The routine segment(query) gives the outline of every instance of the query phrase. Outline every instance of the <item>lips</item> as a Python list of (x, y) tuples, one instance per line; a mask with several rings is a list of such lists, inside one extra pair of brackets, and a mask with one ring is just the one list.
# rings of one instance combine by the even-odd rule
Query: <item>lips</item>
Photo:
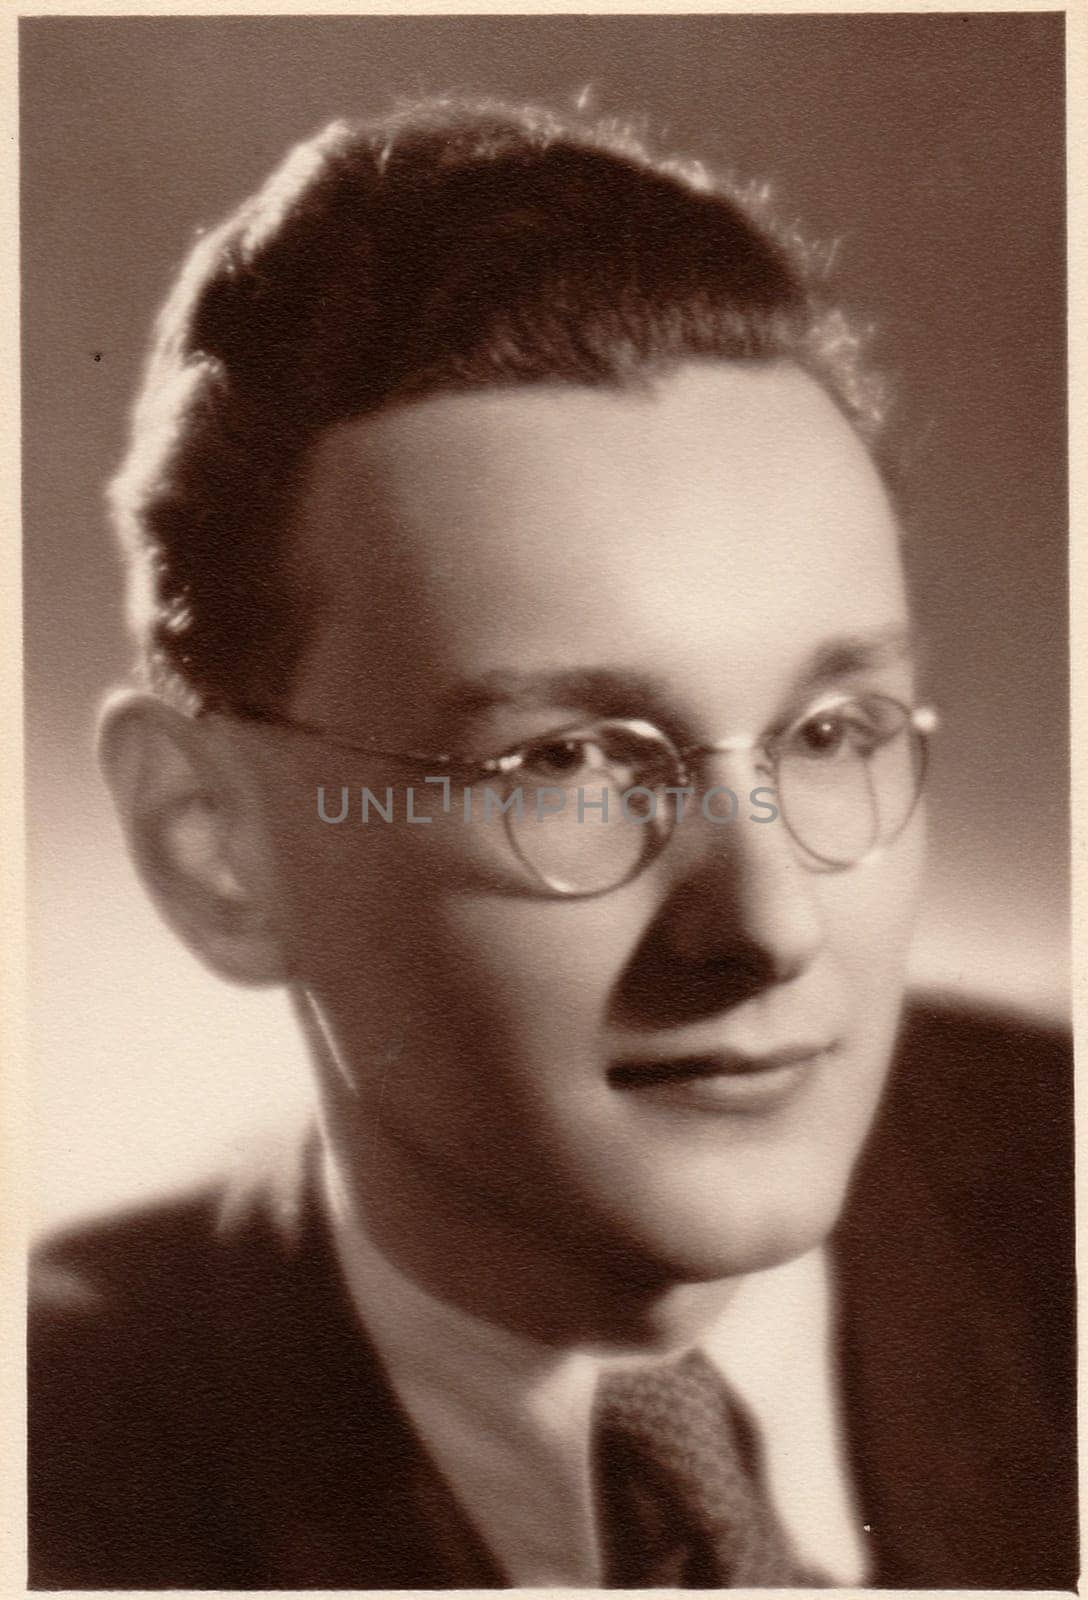
[(831, 1054), (837, 1045), (816, 1042), (796, 1045), (764, 1054), (750, 1055), (722, 1051), (646, 1058), (624, 1058), (611, 1064), (608, 1071), (608, 1082), (616, 1088), (635, 1088), (721, 1076), (743, 1078), (772, 1073), (779, 1069), (801, 1065)]
[(839, 1049), (838, 1041), (801, 1043), (778, 1050), (751, 1054), (718, 1050), (646, 1057), (625, 1057), (612, 1061), (607, 1074), (608, 1085), (633, 1109), (643, 1108), (649, 1115), (724, 1118), (735, 1126), (737, 1118), (749, 1121), (788, 1113), (788, 1108), (806, 1095), (809, 1086), (819, 1081), (820, 1070)]

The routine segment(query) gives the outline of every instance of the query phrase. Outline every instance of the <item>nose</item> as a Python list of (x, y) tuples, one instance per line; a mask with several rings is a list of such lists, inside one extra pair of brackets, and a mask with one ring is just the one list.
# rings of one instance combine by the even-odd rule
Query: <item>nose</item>
[(666, 890), (657, 912), (624, 975), (613, 1000), (616, 1020), (625, 1026), (662, 1027), (719, 1013), (767, 988), (794, 980), (810, 966), (822, 948), (823, 928), (818, 892), (819, 877), (802, 863), (780, 817), (764, 821), (750, 821), (752, 807), (739, 798), (748, 791), (734, 771), (732, 783), (740, 801), (735, 821), (712, 821), (699, 800), (678, 822), (660, 866)]
[(803, 865), (780, 817), (751, 821), (751, 807), (741, 802), (735, 821), (712, 821), (703, 809), (678, 823), (673, 886), (660, 915), (662, 935), (677, 958), (689, 963), (744, 955), (745, 962), (766, 973), (770, 981), (788, 981), (807, 966), (819, 948), (822, 930), (816, 893), (816, 876)]

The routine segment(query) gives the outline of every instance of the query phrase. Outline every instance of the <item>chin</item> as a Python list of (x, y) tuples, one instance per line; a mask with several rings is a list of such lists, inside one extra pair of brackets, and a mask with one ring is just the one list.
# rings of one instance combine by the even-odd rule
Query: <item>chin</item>
[(663, 1227), (660, 1213), (651, 1226), (635, 1229), (624, 1244), (630, 1274), (670, 1285), (705, 1283), (767, 1270), (822, 1246), (833, 1230), (841, 1213), (847, 1181), (815, 1185), (803, 1193), (721, 1193), (719, 1203), (709, 1210), (704, 1196), (697, 1197), (696, 1203), (677, 1208)]

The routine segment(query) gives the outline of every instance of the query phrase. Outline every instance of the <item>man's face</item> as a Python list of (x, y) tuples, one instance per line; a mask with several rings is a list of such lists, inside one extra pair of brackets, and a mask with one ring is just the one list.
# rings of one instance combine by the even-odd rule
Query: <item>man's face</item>
[[(636, 879), (600, 897), (561, 899), (537, 891), (509, 851), (501, 823), (464, 822), (458, 788), (448, 817), (414, 768), (420, 825), (404, 821), (405, 768), (384, 756), (350, 756), (321, 741), (276, 734), (273, 806), (284, 844), (285, 916), (292, 966), (319, 1006), (353, 1089), (333, 1113), (341, 1146), (349, 1125), (359, 1184), (374, 1215), (395, 1204), (439, 1237), (446, 1215), (494, 1216), (540, 1247), (668, 1283), (708, 1280), (768, 1265), (812, 1246), (831, 1229), (878, 1100), (893, 1044), (923, 841), (918, 814), (890, 849), (844, 872), (805, 862), (781, 822), (749, 822), (755, 756), (742, 750), (710, 757), (701, 775), (741, 796), (740, 819), (723, 827), (693, 807), (658, 858)], [(887, 642), (906, 633), (907, 613), (893, 518), (873, 468), (849, 427), (814, 382), (793, 367), (686, 367), (642, 393), (542, 387), (439, 397), (331, 430), (312, 454), (296, 534), (326, 601), (324, 620), (303, 664), (290, 713), (386, 750), (491, 755), (599, 713), (604, 674), (613, 715), (653, 720), (680, 743), (757, 742), (836, 692), (880, 692), (911, 702), (910, 662)], [(383, 800), (387, 783), (397, 787), (395, 823), (358, 820), (362, 784)], [(335, 817), (342, 783), (351, 786), (349, 818), (335, 826), (317, 818), (317, 783)], [(740, 1081), (736, 1069), (784, 1052), (805, 1059)], [(614, 1068), (631, 1061), (663, 1065), (628, 1082)], [(671, 1069), (718, 1061), (727, 1069), (708, 1078)]]

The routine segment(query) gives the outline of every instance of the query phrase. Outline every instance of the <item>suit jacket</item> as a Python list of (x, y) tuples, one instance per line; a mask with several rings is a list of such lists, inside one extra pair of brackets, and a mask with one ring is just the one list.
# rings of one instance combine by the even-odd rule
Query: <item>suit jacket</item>
[[(72, 1233), (45, 1246), (35, 1266), (30, 1353), (30, 1581), (34, 1588), (425, 1588), (502, 1586), (505, 1582), (405, 1419), (345, 1297), (313, 1181), (239, 1200), (236, 1189), (216, 1188)], [(882, 1110), (833, 1243), (849, 1455), (872, 1546), (877, 1587), (1073, 1588), (1076, 1580), (1071, 1085), (1065, 1042), (1021, 1022), (927, 1009), (909, 1018)]]

